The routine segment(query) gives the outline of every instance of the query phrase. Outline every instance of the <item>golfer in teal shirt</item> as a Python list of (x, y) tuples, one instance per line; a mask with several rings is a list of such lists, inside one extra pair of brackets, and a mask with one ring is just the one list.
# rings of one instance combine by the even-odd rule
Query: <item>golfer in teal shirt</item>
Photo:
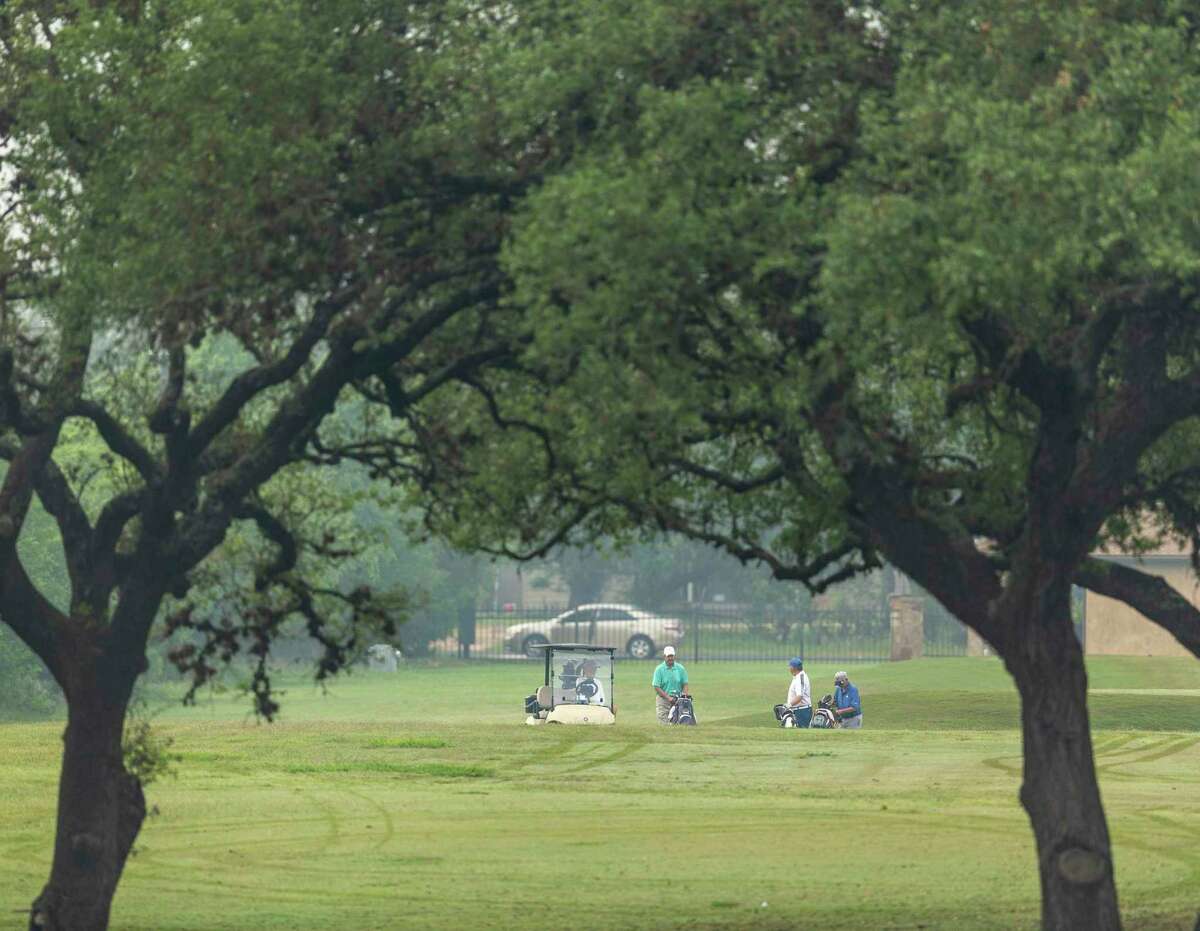
[(656, 715), (659, 723), (667, 724), (670, 709), (679, 695), (689, 695), (686, 669), (674, 659), (676, 652), (674, 646), (665, 646), (664, 651), (664, 660), (655, 670), (651, 681), (656, 694)]

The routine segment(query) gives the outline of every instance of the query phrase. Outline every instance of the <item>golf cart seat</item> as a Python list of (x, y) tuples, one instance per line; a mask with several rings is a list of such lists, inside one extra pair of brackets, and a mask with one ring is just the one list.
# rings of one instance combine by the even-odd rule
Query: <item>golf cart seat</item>
[(533, 694), (526, 698), (526, 713), (535, 718), (544, 719), (549, 711), (554, 707), (554, 695), (551, 687), (543, 685), (538, 687)]

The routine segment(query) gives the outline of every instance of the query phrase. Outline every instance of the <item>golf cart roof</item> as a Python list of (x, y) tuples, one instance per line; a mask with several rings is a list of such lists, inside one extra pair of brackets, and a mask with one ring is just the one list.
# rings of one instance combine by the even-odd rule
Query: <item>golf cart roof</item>
[(543, 649), (548, 651), (569, 650), (575, 652), (590, 652), (614, 654), (617, 648), (613, 647), (606, 647), (587, 644), (565, 643), (552, 643), (550, 644), (541, 644), (531, 645), (531, 649)]

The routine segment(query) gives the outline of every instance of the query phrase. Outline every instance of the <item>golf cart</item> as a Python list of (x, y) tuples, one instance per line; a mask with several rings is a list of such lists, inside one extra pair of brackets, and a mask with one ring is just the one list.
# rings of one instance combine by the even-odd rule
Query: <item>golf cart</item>
[(615, 720), (613, 704), (614, 662), (615, 648), (576, 644), (544, 644), (536, 647), (544, 652), (544, 684), (526, 699), (526, 724), (614, 724)]

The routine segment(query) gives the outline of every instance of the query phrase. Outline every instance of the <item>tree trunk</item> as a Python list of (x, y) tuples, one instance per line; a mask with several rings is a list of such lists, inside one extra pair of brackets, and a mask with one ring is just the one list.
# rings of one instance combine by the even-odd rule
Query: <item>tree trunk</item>
[(126, 703), (102, 688), (90, 688), (68, 695), (68, 717), (59, 790), (55, 847), (50, 879), (31, 909), (29, 931), (102, 931), (107, 928), (111, 904), (122, 870), (147, 812), (139, 779), (125, 770), (122, 757), (122, 737)]
[(1046, 931), (1116, 931), (1120, 926), (1110, 842), (1096, 776), (1087, 709), (1087, 680), (1082, 651), (1071, 626), (1068, 602), (1065, 597), (1052, 599), (1053, 609), (1031, 610), (1026, 616), (1031, 623), (1018, 625), (1021, 632), (1009, 642), (1005, 659), (1021, 693), (1024, 761), (1024, 781), (1019, 795), (1031, 821), (1036, 840), (1042, 896), (1042, 923)]

